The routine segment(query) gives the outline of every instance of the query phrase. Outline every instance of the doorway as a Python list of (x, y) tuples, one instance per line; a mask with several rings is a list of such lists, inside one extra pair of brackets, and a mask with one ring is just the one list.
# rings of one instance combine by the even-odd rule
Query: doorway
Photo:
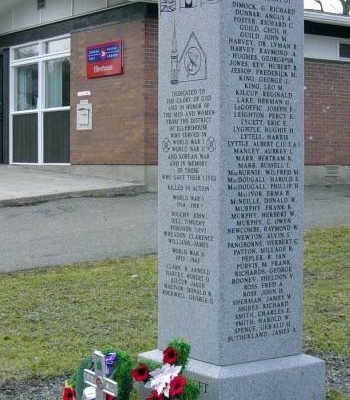
[(10, 102), (11, 106), (10, 131), (10, 163), (15, 164), (68, 164), (70, 160), (70, 60), (70, 37), (61, 37), (48, 40), (17, 46), (11, 49), (11, 96)]

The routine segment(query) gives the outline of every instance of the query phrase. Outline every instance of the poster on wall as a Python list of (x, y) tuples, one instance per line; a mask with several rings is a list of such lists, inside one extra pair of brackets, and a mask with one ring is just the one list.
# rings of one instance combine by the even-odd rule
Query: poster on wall
[(106, 43), (102, 43), (89, 46), (86, 50), (87, 72), (87, 78), (96, 78), (109, 76), (114, 75), (119, 75), (123, 73), (123, 44), (122, 40), (117, 40), (115, 41)]

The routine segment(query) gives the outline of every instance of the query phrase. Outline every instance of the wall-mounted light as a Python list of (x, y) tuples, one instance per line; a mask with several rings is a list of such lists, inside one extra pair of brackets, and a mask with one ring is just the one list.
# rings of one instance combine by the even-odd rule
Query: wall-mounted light
[(45, 8), (45, 5), (46, 1), (44, 0), (37, 0), (37, 9), (39, 10)]

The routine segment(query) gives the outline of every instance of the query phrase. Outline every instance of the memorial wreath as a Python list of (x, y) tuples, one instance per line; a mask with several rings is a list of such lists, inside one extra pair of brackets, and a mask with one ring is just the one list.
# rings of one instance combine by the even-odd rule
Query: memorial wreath
[[(148, 394), (147, 400), (197, 400), (199, 396), (199, 389), (196, 383), (184, 375), (185, 369), (189, 359), (190, 345), (180, 338), (170, 342), (168, 346), (163, 352), (163, 364), (150, 361), (140, 362), (133, 370), (131, 358), (124, 352), (113, 349), (105, 349), (101, 352), (96, 350), (93, 356), (89, 356), (83, 360), (76, 371), (66, 383), (62, 396), (62, 400), (94, 400), (98, 391), (107, 400), (128, 400), (133, 386), (132, 377), (138, 383), (143, 385)], [(117, 393), (114, 397), (111, 393)]]
[[(131, 357), (126, 353), (122, 351), (108, 348), (96, 353), (100, 353), (103, 357), (105, 365), (102, 367), (105, 372), (105, 378), (111, 381), (115, 381), (118, 386), (118, 400), (127, 400), (129, 399), (133, 384), (131, 374), (132, 367), (133, 363)], [(88, 371), (92, 376), (97, 367), (93, 356), (88, 356), (80, 364), (78, 368), (72, 376), (66, 383), (62, 396), (62, 400), (95, 400), (95, 388), (86, 383), (86, 371)], [(106, 400), (114, 400), (117, 398), (110, 394), (106, 394)], [(96, 381), (99, 379), (96, 376)]]

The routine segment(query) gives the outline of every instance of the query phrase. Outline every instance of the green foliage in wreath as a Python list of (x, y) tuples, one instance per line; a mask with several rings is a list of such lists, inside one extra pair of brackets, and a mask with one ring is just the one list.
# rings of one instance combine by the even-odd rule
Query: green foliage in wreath
[(187, 378), (187, 383), (185, 387), (184, 391), (179, 397), (180, 400), (197, 400), (199, 397), (200, 392), (198, 384), (197, 384), (192, 380)]
[(169, 341), (168, 347), (174, 348), (177, 351), (178, 355), (178, 359), (175, 364), (183, 367), (183, 371), (185, 369), (188, 363), (191, 347), (191, 346), (182, 339), (175, 339), (170, 342)]
[[(122, 351), (114, 349), (109, 348), (105, 348), (101, 350), (103, 354), (113, 353), (117, 353), (118, 360), (117, 364), (110, 377), (110, 378), (118, 383), (118, 400), (129, 400), (130, 395), (133, 385), (131, 374), (132, 366), (132, 361), (129, 355)], [(88, 356), (82, 361), (77, 369), (69, 381), (70, 385), (76, 390), (78, 399), (82, 398), (84, 389), (86, 388), (86, 384), (84, 382), (84, 369), (91, 369), (93, 366), (93, 361), (92, 356)]]
[[(190, 354), (191, 346), (182, 339), (175, 339), (168, 343), (168, 346), (165, 352), (170, 349), (174, 349), (177, 354), (177, 358), (173, 365), (182, 366), (181, 373), (186, 375), (185, 370), (188, 363)], [(190, 378), (186, 378), (186, 384), (182, 393), (173, 397), (170, 396), (170, 400), (172, 399), (181, 400), (196, 400), (199, 398), (200, 392), (198, 384)], [(162, 367), (163, 364), (149, 360), (142, 360), (138, 365), (142, 364), (148, 367), (149, 371), (153, 371)], [(142, 366), (141, 371), (137, 371), (138, 367), (136, 366), (134, 370), (136, 373), (141, 372), (142, 374)], [(139, 379), (135, 379), (141, 382), (143, 378), (141, 376)]]
[[(183, 366), (182, 373), (184, 373), (189, 360), (190, 350), (191, 352), (191, 346), (186, 342), (182, 339), (175, 339), (168, 343), (168, 347), (174, 348), (178, 354), (178, 361), (174, 364)], [(178, 396), (179, 400), (196, 400), (199, 398), (200, 392), (198, 384), (191, 379), (187, 378), (187, 383), (184, 390), (182, 394)]]

